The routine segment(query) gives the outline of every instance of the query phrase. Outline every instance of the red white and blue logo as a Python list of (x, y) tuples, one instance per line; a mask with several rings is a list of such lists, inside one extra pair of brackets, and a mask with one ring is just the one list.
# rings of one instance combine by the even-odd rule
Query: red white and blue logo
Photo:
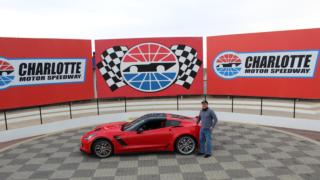
[(189, 89), (201, 66), (202, 61), (197, 58), (197, 51), (193, 48), (189, 46), (180, 44), (174, 45), (169, 48), (161, 44), (149, 42), (135, 45), (129, 49), (127, 46), (114, 46), (103, 51), (101, 55), (102, 61), (97, 64), (97, 66), (101, 74), (111, 91), (114, 91), (122, 87), (127, 85), (136, 90), (143, 92), (155, 92), (163, 90), (171, 86), (172, 84), (176, 84), (182, 86), (187, 89)]
[(7, 88), (14, 79), (15, 78), (14, 73), (14, 66), (9, 63), (6, 59), (2, 58), (0, 58), (0, 89)]
[(137, 45), (130, 49), (123, 58), (120, 67), (122, 74), (123, 80), (130, 86), (135, 89), (146, 92), (152, 92), (159, 91), (166, 88), (171, 85), (175, 81), (179, 71), (179, 66), (177, 58), (170, 49), (162, 45), (154, 43), (146, 43)]
[(218, 75), (224, 78), (233, 78), (237, 76), (240, 73), (241, 69), (241, 64), (242, 66), (241, 60), (237, 55), (237, 54), (230, 52), (226, 53), (224, 53), (219, 56), (218, 57), (214, 62), (214, 68)]

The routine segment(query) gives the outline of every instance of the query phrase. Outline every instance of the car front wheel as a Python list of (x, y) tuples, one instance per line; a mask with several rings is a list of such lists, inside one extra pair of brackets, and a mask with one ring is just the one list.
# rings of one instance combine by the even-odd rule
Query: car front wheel
[(111, 156), (111, 155), (113, 151), (113, 147), (111, 143), (107, 140), (102, 139), (100, 140), (96, 140), (98, 141), (94, 142), (92, 150), (93, 150), (93, 152), (97, 157), (102, 158), (106, 158), (110, 156)]
[(176, 149), (179, 153), (184, 155), (188, 155), (193, 153), (196, 147), (196, 143), (194, 139), (190, 136), (182, 136), (178, 138), (176, 142)]

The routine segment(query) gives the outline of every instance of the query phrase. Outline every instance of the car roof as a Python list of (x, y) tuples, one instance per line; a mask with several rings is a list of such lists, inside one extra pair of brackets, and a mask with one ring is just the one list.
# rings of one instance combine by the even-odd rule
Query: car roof
[(166, 116), (166, 114), (164, 113), (148, 113), (150, 114), (145, 114), (144, 117), (149, 118), (165, 118)]
[(165, 113), (148, 113), (150, 114), (146, 114), (140, 117), (141, 119), (146, 121), (161, 120), (166, 119), (167, 117)]
[(181, 120), (186, 119), (193, 119), (190, 117), (176, 114), (166, 113), (151, 113), (143, 115), (143, 117), (144, 119), (149, 121), (150, 120), (158, 120), (165, 119), (169, 120), (173, 119), (177, 119)]
[(179, 119), (193, 119), (190, 117), (181, 115), (175, 114), (168, 114), (170, 118)]

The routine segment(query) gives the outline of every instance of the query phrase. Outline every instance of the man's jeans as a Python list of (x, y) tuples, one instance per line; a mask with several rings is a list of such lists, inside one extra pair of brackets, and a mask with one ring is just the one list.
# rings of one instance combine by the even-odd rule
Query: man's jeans
[(211, 135), (212, 133), (211, 129), (203, 128), (201, 128), (200, 131), (200, 153), (202, 153), (206, 154), (211, 155), (212, 147), (212, 140)]

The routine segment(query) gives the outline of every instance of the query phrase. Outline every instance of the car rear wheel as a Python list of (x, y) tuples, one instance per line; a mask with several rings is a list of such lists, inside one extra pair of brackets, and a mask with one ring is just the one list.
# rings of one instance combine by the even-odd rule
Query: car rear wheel
[(193, 153), (196, 147), (196, 143), (193, 137), (189, 136), (185, 135), (187, 136), (182, 136), (177, 139), (176, 144), (176, 149), (179, 153), (184, 155), (188, 155)]
[(113, 151), (113, 147), (112, 144), (107, 140), (101, 139), (94, 142), (92, 150), (93, 150), (93, 152), (97, 157), (102, 158), (106, 158), (110, 156), (111, 156), (111, 155)]

